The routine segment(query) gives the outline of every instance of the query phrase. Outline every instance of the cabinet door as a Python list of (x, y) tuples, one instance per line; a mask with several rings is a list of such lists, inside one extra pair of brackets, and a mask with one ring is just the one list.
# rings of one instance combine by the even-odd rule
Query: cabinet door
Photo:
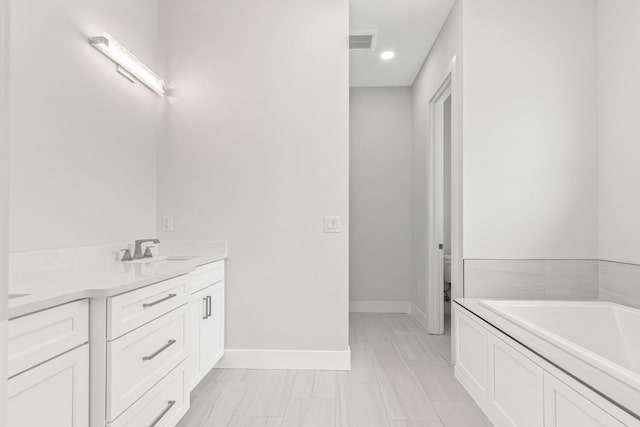
[(187, 330), (187, 346), (189, 349), (189, 358), (187, 361), (187, 379), (190, 389), (193, 390), (204, 376), (201, 367), (201, 355), (202, 351), (200, 348), (200, 334), (204, 320), (207, 316), (208, 310), (208, 302), (207, 295), (208, 289), (204, 289), (191, 295), (191, 301), (189, 304), (189, 319), (188, 317), (189, 327)]
[(518, 427), (543, 427), (543, 372), (542, 368), (496, 336), (489, 334), (489, 400), (495, 419), (500, 421), (499, 425)]
[(222, 357), (224, 345), (224, 284), (218, 284), (205, 289), (205, 293), (207, 302), (207, 313), (201, 321), (200, 332), (200, 369), (206, 374), (218, 361)]
[[(640, 425), (640, 421), (634, 420), (629, 416), (624, 417), (626, 422), (621, 422), (606, 410), (607, 408), (602, 407), (589, 400), (550, 374), (545, 373), (544, 380), (545, 420), (545, 427), (612, 427), (635, 426)], [(601, 405), (608, 405), (611, 412), (621, 412), (610, 403), (602, 401)]]
[(87, 427), (89, 420), (89, 356), (88, 345), (86, 344), (78, 348), (22, 373), (8, 380), (8, 427), (32, 427), (36, 426), (59, 427)]
[(187, 384), (192, 391), (202, 378), (200, 367), (200, 330), (203, 319), (206, 315), (207, 311), (206, 289), (193, 294), (188, 309), (188, 327), (186, 335), (186, 344), (190, 354), (187, 363), (186, 370)]

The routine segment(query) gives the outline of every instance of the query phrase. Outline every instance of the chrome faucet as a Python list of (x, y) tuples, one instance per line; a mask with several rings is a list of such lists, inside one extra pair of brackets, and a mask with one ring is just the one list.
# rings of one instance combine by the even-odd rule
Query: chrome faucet
[(156, 238), (157, 239), (146, 239), (136, 240), (135, 242), (135, 246), (133, 258), (135, 260), (146, 258), (150, 258), (151, 252), (146, 250), (144, 255), (142, 249), (142, 245), (145, 243), (153, 242), (151, 243), (160, 244), (160, 240)]

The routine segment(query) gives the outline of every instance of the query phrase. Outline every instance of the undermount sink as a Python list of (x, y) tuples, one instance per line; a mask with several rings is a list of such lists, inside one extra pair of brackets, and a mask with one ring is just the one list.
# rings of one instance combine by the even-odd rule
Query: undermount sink
[(30, 295), (28, 294), (14, 294), (10, 293), (8, 294), (9, 300), (26, 296)]

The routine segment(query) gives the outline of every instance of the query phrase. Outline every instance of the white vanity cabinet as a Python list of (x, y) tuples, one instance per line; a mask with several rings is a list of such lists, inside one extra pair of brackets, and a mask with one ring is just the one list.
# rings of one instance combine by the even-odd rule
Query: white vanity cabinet
[(59, 427), (86, 427), (89, 421), (89, 383), (88, 310), (89, 304), (87, 300), (81, 300), (18, 318), (9, 321), (8, 332), (9, 379), (7, 384), (8, 390), (7, 403), (8, 427), (31, 427), (36, 426)]
[(175, 427), (190, 407), (190, 392), (221, 358), (224, 352), (224, 260), (185, 269), (188, 273), (120, 293), (115, 292), (72, 302), (11, 319), (8, 323), (8, 400), (8, 427)]
[(189, 327), (187, 337), (187, 345), (190, 351), (187, 369), (188, 382), (191, 390), (198, 384), (223, 356), (224, 352), (224, 293), (225, 289), (224, 278), (224, 260), (215, 263), (199, 267), (196, 271), (192, 273), (189, 281), (192, 294), (189, 305)]
[(490, 420), (498, 427), (640, 427), (640, 421), (574, 379), (567, 374), (481, 319), (461, 308), (456, 307), (454, 315), (455, 341), (454, 345), (456, 357), (455, 375)]
[(121, 426), (136, 427), (144, 425), (173, 427), (189, 408), (189, 390), (185, 383), (185, 362), (190, 353), (186, 346), (188, 297), (188, 275), (182, 275), (108, 298), (93, 298), (91, 310), (91, 382), (90, 427)]
[(91, 320), (91, 396), (90, 427), (137, 427), (141, 426), (174, 427), (189, 408), (191, 388), (214, 366), (223, 354), (224, 306), (224, 260), (200, 266), (190, 273), (108, 298), (92, 298)]

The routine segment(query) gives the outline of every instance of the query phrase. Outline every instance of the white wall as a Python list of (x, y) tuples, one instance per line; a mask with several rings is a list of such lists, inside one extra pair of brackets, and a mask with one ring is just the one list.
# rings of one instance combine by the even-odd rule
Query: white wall
[(155, 235), (156, 183), (156, 118), (162, 99), (140, 85), (133, 85), (115, 72), (115, 65), (87, 43), (88, 36), (108, 32), (151, 67), (156, 66), (157, 22), (157, 0), (126, 1), (70, 0), (21, 0), (12, 2), (11, 23), (12, 120), (11, 125), (12, 164), (11, 173), (10, 251), (16, 251), (100, 244), (130, 240)]
[(464, 157), (464, 257), (486, 259), (594, 259), (597, 255), (596, 26), (596, 0), (477, 0), (464, 2)]
[(0, 425), (4, 426), (6, 422), (6, 409), (7, 325), (8, 269), (8, 233), (9, 171), (9, 63), (9, 0), (0, 0)]
[(598, 5), (598, 96), (599, 182), (599, 259), (640, 264), (640, 199), (638, 195), (640, 147), (640, 123), (637, 116), (640, 106), (640, 52), (638, 48), (640, 41), (640, 2), (633, 0), (599, 0)]
[(388, 88), (351, 88), (350, 96), (350, 301), (410, 301), (412, 297), (412, 232), (411, 228), (412, 188), (411, 173), (412, 151), (412, 117), (411, 90), (407, 87)]
[[(173, 214), (175, 232), (161, 234), (161, 238), (227, 239), (229, 243), (227, 302), (227, 347), (231, 349), (346, 350), (348, 345), (348, 243), (349, 229), (348, 170), (349, 166), (348, 119), (348, 2), (344, 0), (283, 0), (276, 3), (253, 0), (224, 2), (162, 0), (160, 4), (162, 45), (167, 55), (166, 73), (173, 92), (167, 111), (168, 133), (159, 154), (159, 214)], [(340, 215), (343, 219), (343, 234), (323, 234), (323, 216)]]
[[(412, 87), (413, 133), (412, 149), (413, 201), (413, 217), (412, 221), (413, 237), (413, 301), (421, 310), (426, 311), (427, 305), (426, 285), (429, 266), (427, 260), (427, 247), (428, 235), (427, 224), (429, 179), (428, 174), (428, 124), (429, 102), (446, 78), (451, 60), (456, 57), (458, 80), (462, 80), (463, 61), (462, 56), (462, 2), (458, 0), (453, 7), (447, 20)], [(452, 99), (453, 104), (460, 104), (462, 99)]]

